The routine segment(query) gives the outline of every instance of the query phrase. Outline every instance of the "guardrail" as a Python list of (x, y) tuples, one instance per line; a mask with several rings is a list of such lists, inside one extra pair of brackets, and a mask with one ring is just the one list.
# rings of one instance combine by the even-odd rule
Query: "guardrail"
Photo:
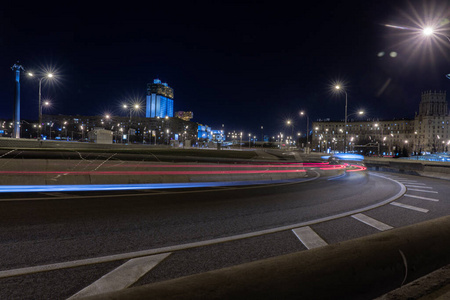
[(397, 172), (407, 174), (424, 176), (437, 178), (444, 179), (450, 179), (450, 162), (445, 162), (423, 161), (419, 160), (415, 161), (411, 160), (391, 159), (383, 158), (365, 158), (364, 163), (369, 170), (384, 171)]

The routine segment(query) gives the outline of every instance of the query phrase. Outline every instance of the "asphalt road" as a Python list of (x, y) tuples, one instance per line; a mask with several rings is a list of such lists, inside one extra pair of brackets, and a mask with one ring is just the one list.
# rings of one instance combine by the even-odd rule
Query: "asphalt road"
[[(19, 276), (3, 276), (0, 280), (0, 299), (64, 299), (75, 294), (135, 256), (126, 253), (160, 249), (150, 254), (164, 253), (168, 255), (155, 264), (154, 268), (132, 282), (132, 286), (173, 278), (307, 249), (311, 246), (310, 241), (303, 239), (301, 231), (294, 232), (296, 228), (310, 228), (326, 245), (375, 233), (385, 229), (377, 223), (369, 225), (372, 219), (391, 228), (399, 227), (450, 214), (447, 181), (404, 175), (394, 178), (397, 182), (366, 172), (354, 172), (332, 180), (322, 179), (294, 184), (279, 184), (262, 187), (221, 188), (171, 191), (153, 191), (113, 193), (43, 193), (27, 195), (38, 199), (23, 200), (24, 195), (0, 195), (0, 251), (2, 255), (0, 271), (65, 263), (72, 268), (62, 267), (51, 271), (34, 273), (29, 271)], [(408, 185), (406, 195), (392, 203), (365, 211), (367, 207), (383, 202), (399, 192), (401, 188), (399, 182)], [(101, 257), (110, 257), (107, 261), (74, 267), (70, 262)], [(112, 259), (117, 253), (125, 256)], [(192, 244), (204, 241), (201, 245)]]

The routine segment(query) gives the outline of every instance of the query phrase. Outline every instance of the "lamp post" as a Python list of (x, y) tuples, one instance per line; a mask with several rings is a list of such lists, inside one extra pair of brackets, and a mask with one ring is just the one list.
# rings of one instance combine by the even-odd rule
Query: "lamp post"
[(345, 118), (344, 135), (344, 153), (348, 152), (347, 151), (347, 146), (346, 142), (347, 138), (346, 139), (347, 135), (347, 111), (348, 97), (347, 93), (340, 85), (336, 85), (335, 88), (337, 90), (342, 90), (345, 94)]
[[(43, 106), (49, 106), (50, 104), (50, 102), (48, 101), (44, 101), (42, 104), (41, 102), (40, 109), (39, 113), (41, 118), (42, 118), (42, 112)], [(40, 136), (41, 125), (40, 123), (38, 127), (39, 129), (39, 134)], [(51, 126), (50, 128), (50, 140), (51, 138)]]
[(169, 136), (170, 130), (168, 129), (166, 129), (166, 135), (167, 145), (169, 145)]
[(306, 133), (306, 148), (309, 148), (309, 136), (308, 138), (309, 134), (309, 116), (303, 111), (301, 111), (300, 114), (301, 116), (305, 115), (307, 120)]
[(251, 133), (248, 134), (249, 140), (249, 150), (250, 148), (250, 143)]
[(131, 105), (124, 104), (123, 107), (125, 109), (129, 109), (129, 121), (131, 124), (132, 117), (132, 113), (133, 109), (137, 111), (141, 108), (140, 107), (139, 104)]
[(240, 132), (240, 151), (242, 147), (242, 142), (243, 132)]
[(84, 127), (82, 124), (80, 127), (82, 135), (82, 143), (84, 140)]
[[(290, 119), (289, 121), (288, 119), (287, 124), (289, 126), (291, 126), (291, 138), (293, 135), (293, 127), (294, 129), (293, 124)], [(289, 149), (291, 145), (290, 144), (291, 141), (289, 141)]]
[[(381, 139), (379, 139), (380, 141), (383, 140), (383, 126), (381, 126), (377, 123), (374, 124), (374, 125), (377, 131), (379, 127), (380, 129), (381, 127)], [(378, 143), (378, 156), (380, 156), (380, 143)]]
[(263, 130), (263, 126), (261, 126), (261, 146), (263, 149), (264, 139)]
[[(39, 137), (41, 133), (42, 117), (42, 105), (41, 96), (42, 84), (42, 80), (48, 78), (53, 78), (53, 74), (51, 73), (49, 73), (44, 76), (41, 76), (39, 79), (39, 96), (38, 100), (39, 116), (39, 129), (38, 127), (39, 133)], [(28, 76), (32, 77), (35, 75), (29, 71)]]

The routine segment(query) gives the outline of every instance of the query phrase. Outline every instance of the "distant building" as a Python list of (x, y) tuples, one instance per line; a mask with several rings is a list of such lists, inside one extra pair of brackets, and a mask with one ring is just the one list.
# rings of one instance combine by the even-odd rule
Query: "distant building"
[(179, 111), (175, 113), (175, 117), (179, 118), (185, 121), (190, 121), (193, 117), (193, 112), (189, 111)]
[(447, 101), (446, 98), (446, 92), (436, 92), (428, 91), (422, 93), (419, 108), (419, 114), (415, 116), (415, 127), (414, 131), (415, 139), (415, 145), (418, 151), (420, 150), (430, 152), (442, 152), (447, 151), (450, 137), (449, 124), (450, 120)]
[(197, 137), (199, 141), (211, 141), (212, 139), (212, 134), (210, 126), (199, 124), (198, 125)]
[(211, 131), (212, 135), (212, 140), (215, 142), (221, 143), (225, 141), (225, 135), (224, 130), (213, 130)]
[(159, 79), (155, 79), (152, 83), (147, 84), (146, 110), (146, 118), (154, 118), (158, 117), (163, 118), (167, 116), (172, 118), (174, 115), (174, 111), (173, 107), (174, 103), (174, 94), (173, 89), (169, 87), (167, 83), (162, 83)]
[[(450, 144), (450, 119), (446, 97), (446, 92), (426, 91), (421, 94), (421, 101), (419, 105), (419, 112), (414, 119), (389, 120), (377, 121), (357, 121), (349, 120), (347, 127), (347, 150), (352, 151), (359, 147), (360, 151), (362, 146), (370, 147), (371, 151), (390, 154), (405, 148), (410, 152), (447, 152)], [(312, 133), (312, 148), (316, 151), (324, 152), (341, 151), (345, 148), (344, 141), (345, 126), (343, 121), (332, 121), (328, 120), (313, 122)]]
[(88, 135), (89, 141), (94, 143), (101, 144), (112, 144), (113, 138), (113, 131), (110, 130), (106, 130), (102, 128), (94, 128), (94, 129), (88, 132)]
[(131, 118), (123, 116), (110, 116), (107, 118), (104, 116), (84, 116), (78, 115), (74, 116), (68, 115), (49, 115), (43, 114), (43, 124), (52, 123), (55, 125), (50, 128), (49, 126), (43, 128), (41, 132), (49, 134), (52, 129), (51, 135), (54, 140), (56, 138), (74, 140), (84, 140), (84, 137), (89, 137), (89, 132), (93, 131), (97, 128), (103, 128), (112, 133), (112, 143), (129, 143), (164, 144), (168, 145), (173, 140), (181, 139), (184, 140), (190, 140), (192, 145), (195, 145), (197, 138), (197, 123), (186, 121), (176, 118), (155, 118), (133, 117)]

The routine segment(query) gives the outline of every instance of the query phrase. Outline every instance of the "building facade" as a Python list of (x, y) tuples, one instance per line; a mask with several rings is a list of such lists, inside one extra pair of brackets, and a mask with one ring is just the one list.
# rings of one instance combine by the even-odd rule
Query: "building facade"
[(418, 113), (415, 118), (415, 133), (417, 137), (417, 141), (416, 148), (429, 152), (442, 152), (446, 151), (450, 136), (449, 125), (450, 120), (447, 101), (446, 100), (446, 92), (434, 92), (428, 91), (422, 93), (422, 95)]
[(43, 115), (43, 124), (50, 124), (42, 129), (43, 135), (52, 139), (75, 140), (79, 140), (88, 141), (89, 133), (97, 128), (103, 128), (112, 132), (113, 143), (141, 143), (163, 145), (169, 145), (176, 141), (181, 143), (187, 140), (191, 140), (191, 145), (195, 145), (197, 141), (197, 123), (182, 120), (178, 118), (172, 118), (168, 117), (164, 118), (154, 118), (132, 117), (132, 118), (120, 116), (99, 116)]
[(174, 94), (173, 89), (169, 87), (167, 83), (162, 83), (159, 79), (155, 79), (152, 83), (147, 84), (146, 109), (146, 118), (154, 118), (158, 117), (163, 118), (167, 116), (172, 118), (174, 115)]
[(419, 112), (414, 119), (386, 120), (355, 121), (351, 120), (347, 122), (347, 145), (344, 145), (345, 122), (341, 121), (320, 120), (312, 123), (312, 150), (321, 152), (344, 151), (345, 146), (348, 151), (368, 153), (369, 152), (382, 155), (394, 155), (405, 148), (409, 153), (438, 152), (447, 152), (450, 141), (450, 129), (449, 124), (450, 120), (446, 96), (446, 92), (427, 91), (422, 93), (419, 108)]

